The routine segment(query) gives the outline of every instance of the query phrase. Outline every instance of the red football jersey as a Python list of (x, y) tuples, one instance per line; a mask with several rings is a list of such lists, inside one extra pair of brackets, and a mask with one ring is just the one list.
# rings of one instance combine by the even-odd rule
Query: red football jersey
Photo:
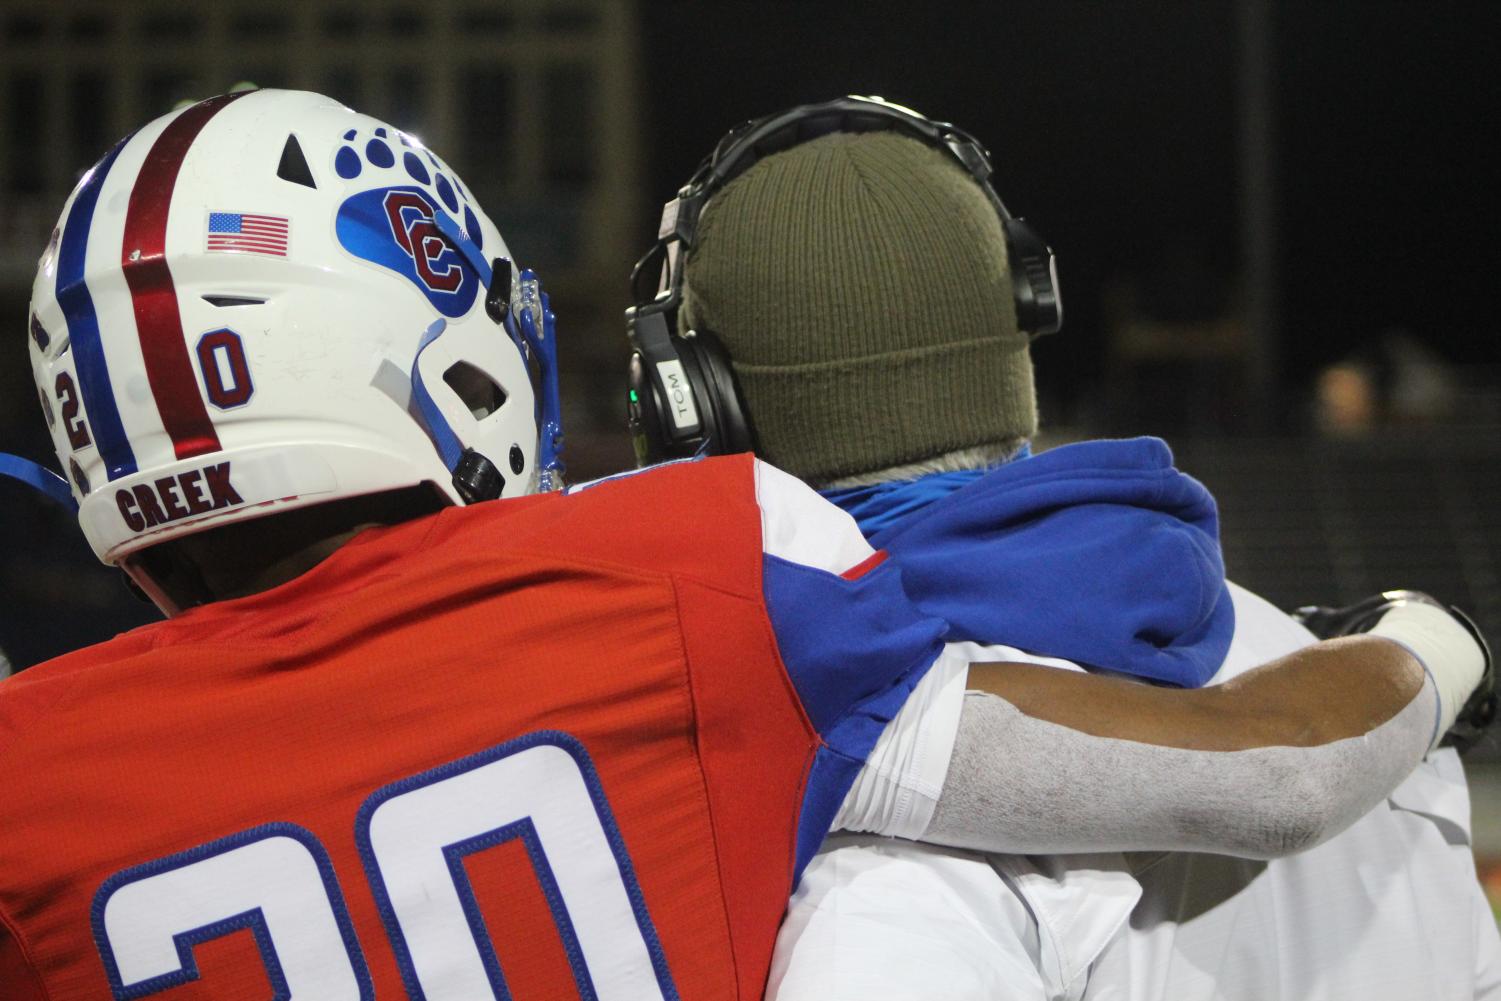
[(411, 997), (436, 1001), (594, 999), (759, 999), (787, 895), (880, 730), (937, 654), (943, 627), (906, 603), (895, 569), (867, 546), (849, 518), (786, 475), (745, 456), (672, 465), (562, 494), (492, 502), (362, 534), (301, 578), (261, 595), (206, 606), (29, 670), (0, 687), (0, 997), (12, 1001), (164, 997), (312, 1001)]

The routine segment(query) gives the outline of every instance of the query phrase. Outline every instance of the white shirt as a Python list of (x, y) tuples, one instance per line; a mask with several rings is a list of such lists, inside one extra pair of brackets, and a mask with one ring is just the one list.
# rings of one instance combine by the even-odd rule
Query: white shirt
[[(1203, 855), (984, 856), (878, 837), (832, 836), (804, 874), (779, 937), (766, 997), (770, 1001), (1053, 999), (1195, 1001), (1199, 999), (1422, 999), (1501, 998), (1501, 940), (1476, 879), (1470, 850), (1468, 796), (1457, 755), (1437, 751), (1379, 807), (1346, 831), (1305, 854), (1266, 863)], [(915, 824), (933, 782), (932, 764), (952, 750), (953, 733), (942, 724), (927, 725), (902, 713), (878, 747), (869, 771), (887, 785), (872, 791), (865, 775), (844, 805), (846, 813), (907, 799), (896, 826)], [(1238, 626), (1217, 683), (1311, 643), (1311, 634), (1267, 602), (1232, 584)], [(933, 711), (940, 720), (964, 694), (951, 673), (938, 673), (914, 718)], [(1077, 665), (994, 647), (975, 659), (1023, 660), (1077, 670)], [(928, 763), (904, 770), (900, 761)]]

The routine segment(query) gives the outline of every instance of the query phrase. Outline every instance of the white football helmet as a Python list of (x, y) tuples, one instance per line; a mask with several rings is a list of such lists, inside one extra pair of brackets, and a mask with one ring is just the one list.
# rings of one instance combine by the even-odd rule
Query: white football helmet
[(550, 314), (530, 272), (515, 272), (499, 232), (449, 166), (411, 136), (314, 93), (262, 90), (217, 97), (161, 117), (124, 139), (84, 176), (68, 200), (40, 265), (32, 296), (30, 357), (59, 458), (69, 475), (83, 530), (100, 560), (117, 565), (134, 552), (180, 536), (313, 504), (426, 483), (452, 503), (525, 493), (550, 484), (558, 445), (555, 348)]

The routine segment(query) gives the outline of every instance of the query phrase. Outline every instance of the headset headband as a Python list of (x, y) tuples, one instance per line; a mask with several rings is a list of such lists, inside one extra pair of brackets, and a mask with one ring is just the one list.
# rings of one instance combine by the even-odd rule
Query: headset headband
[(852, 95), (821, 103), (804, 105), (741, 124), (724, 136), (675, 197), (664, 206), (656, 242), (636, 264), (631, 277), (634, 302), (640, 308), (666, 295), (674, 306), (681, 297), (683, 250), (694, 247), (699, 217), (706, 202), (723, 187), (765, 157), (829, 134), (892, 131), (906, 134), (946, 153), (975, 180), (995, 209), (1005, 227), (1015, 267), (1019, 310), (1026, 309), (1034, 315), (1018, 316), (1023, 328), (1035, 336), (1056, 332), (1062, 319), (1053, 253), (1023, 220), (1012, 216), (990, 182), (993, 171), (989, 151), (969, 133), (953, 124), (929, 119), (915, 111), (879, 98)]
[(634, 351), (629, 374), (628, 413), (640, 466), (665, 458), (744, 451), (754, 448), (754, 433), (741, 402), (729, 358), (711, 331), (689, 331), (679, 337), (675, 323), (682, 299), (685, 253), (695, 246), (699, 219), (705, 205), (720, 190), (763, 158), (829, 134), (894, 131), (944, 152), (972, 177), (994, 208), (1003, 227), (1019, 328), (1034, 337), (1058, 331), (1062, 320), (1054, 254), (1027, 222), (1010, 214), (990, 183), (992, 168), (988, 150), (965, 131), (877, 97), (846, 96), (825, 103), (804, 105), (740, 125), (725, 136), (663, 210), (657, 239), (633, 268), (631, 278), (633, 305), (626, 313), (628, 336)]

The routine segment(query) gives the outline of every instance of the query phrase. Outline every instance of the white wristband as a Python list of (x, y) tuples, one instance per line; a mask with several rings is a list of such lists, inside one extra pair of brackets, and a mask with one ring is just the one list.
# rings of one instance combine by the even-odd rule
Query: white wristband
[(1484, 655), (1469, 632), (1447, 611), (1429, 604), (1409, 603), (1393, 607), (1367, 633), (1399, 643), (1416, 656), (1433, 679), (1439, 698), (1440, 717), (1432, 743), (1435, 747), (1455, 721), (1460, 711), (1482, 677), (1484, 669)]

